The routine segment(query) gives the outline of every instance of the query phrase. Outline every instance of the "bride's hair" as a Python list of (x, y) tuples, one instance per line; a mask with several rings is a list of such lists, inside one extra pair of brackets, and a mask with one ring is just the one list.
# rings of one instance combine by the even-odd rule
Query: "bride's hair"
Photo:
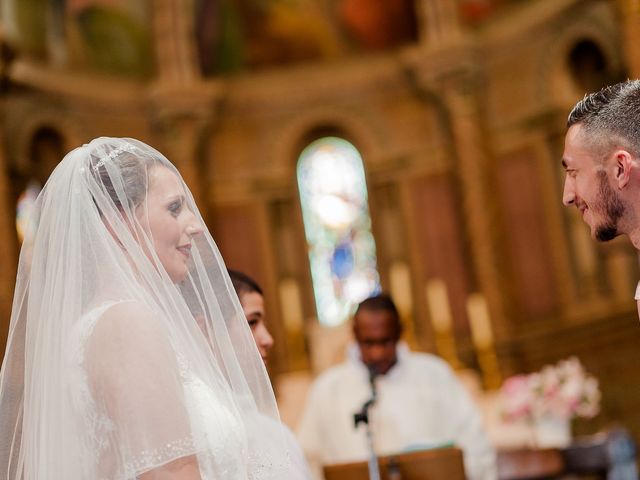
[(95, 179), (102, 186), (117, 210), (123, 211), (123, 200), (118, 194), (118, 188), (114, 185), (113, 175), (109, 173), (107, 162), (112, 162), (118, 169), (127, 206), (133, 209), (141, 204), (145, 197), (149, 186), (148, 181), (151, 168), (160, 164), (160, 160), (132, 146), (114, 148), (107, 152), (107, 157), (94, 153), (90, 155), (90, 167)]

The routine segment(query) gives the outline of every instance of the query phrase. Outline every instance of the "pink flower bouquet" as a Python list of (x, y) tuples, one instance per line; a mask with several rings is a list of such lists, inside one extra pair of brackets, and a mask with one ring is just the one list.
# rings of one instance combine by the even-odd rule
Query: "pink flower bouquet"
[(503, 414), (506, 420), (513, 421), (520, 419), (535, 419), (545, 417), (552, 417), (568, 420), (577, 417), (591, 418), (598, 414), (601, 395), (597, 379), (586, 373), (579, 360), (575, 356), (556, 364), (545, 366), (541, 371), (526, 375), (518, 375), (508, 378), (504, 383), (500, 392)]

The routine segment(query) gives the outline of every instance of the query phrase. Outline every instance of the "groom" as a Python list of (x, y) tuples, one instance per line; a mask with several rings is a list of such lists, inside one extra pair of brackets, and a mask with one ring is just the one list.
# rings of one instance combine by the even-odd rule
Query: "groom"
[[(627, 235), (636, 249), (640, 250), (640, 80), (628, 80), (590, 94), (575, 105), (568, 118), (562, 164), (566, 172), (562, 202), (567, 206), (575, 206), (580, 212), (584, 221), (590, 228), (592, 237), (599, 241), (608, 241), (620, 235)], [(640, 283), (635, 295), (640, 313)]]

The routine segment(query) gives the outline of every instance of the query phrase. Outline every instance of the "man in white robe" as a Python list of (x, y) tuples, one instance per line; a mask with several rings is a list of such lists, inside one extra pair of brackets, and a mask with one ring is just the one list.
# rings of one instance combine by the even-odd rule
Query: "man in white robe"
[(354, 415), (372, 395), (370, 372), (374, 372), (377, 399), (369, 411), (369, 418), (374, 437), (374, 449), (379, 456), (408, 450), (448, 445), (455, 445), (463, 450), (466, 475), (472, 480), (491, 480), (496, 478), (495, 454), (483, 430), (480, 414), (448, 365), (438, 357), (428, 354), (412, 352), (399, 341), (401, 330), (398, 312), (390, 297), (379, 295), (363, 301), (355, 312), (353, 329), (357, 345), (353, 345), (345, 362), (328, 370), (318, 377), (311, 388), (298, 430), (298, 438), (316, 476), (321, 479), (321, 465), (367, 460), (368, 454), (364, 425), (354, 428)]

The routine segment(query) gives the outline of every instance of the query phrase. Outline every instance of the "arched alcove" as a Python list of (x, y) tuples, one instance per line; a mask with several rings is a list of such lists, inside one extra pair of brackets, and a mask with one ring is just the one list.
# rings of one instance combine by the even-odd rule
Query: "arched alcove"
[(27, 157), (21, 164), (23, 168), (13, 174), (13, 195), (15, 203), (17, 236), (19, 243), (23, 240), (27, 232), (31, 210), (35, 202), (37, 196), (50, 174), (63, 157), (65, 152), (65, 140), (60, 132), (51, 126), (43, 125), (34, 130), (26, 149)]
[(47, 126), (40, 126), (33, 134), (29, 144), (28, 151), (30, 169), (30, 175), (43, 184), (57, 164), (58, 164), (65, 154), (65, 140), (61, 133), (53, 127)]
[(578, 41), (570, 50), (566, 59), (568, 70), (575, 85), (581, 90), (588, 92), (596, 91), (607, 84), (611, 76), (609, 72), (610, 68), (609, 62), (601, 48), (593, 41), (589, 39), (584, 39)]

